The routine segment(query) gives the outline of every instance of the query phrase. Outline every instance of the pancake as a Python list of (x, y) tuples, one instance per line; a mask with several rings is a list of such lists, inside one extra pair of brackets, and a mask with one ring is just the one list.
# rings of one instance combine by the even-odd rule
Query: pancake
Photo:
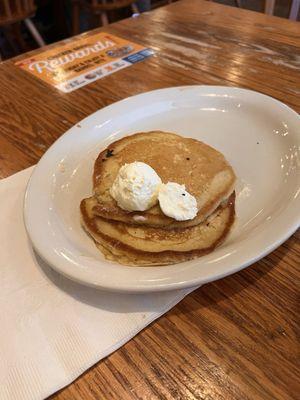
[(192, 227), (169, 230), (159, 229), (148, 227), (127, 225), (121, 222), (109, 221), (99, 217), (95, 217), (91, 205), (85, 199), (81, 203), (81, 207), (82, 223), (84, 227), (94, 240), (96, 244), (103, 253), (107, 259), (126, 265), (144, 266), (173, 264), (193, 259), (213, 251), (226, 237), (233, 223), (235, 211), (234, 212), (235, 195), (232, 194), (226, 205), (220, 206), (207, 220), (202, 223)]
[[(125, 137), (115, 142), (99, 154), (94, 166), (93, 180), (94, 184), (94, 198), (93, 213), (99, 217), (131, 224), (155, 227), (161, 227), (165, 229), (182, 228), (196, 225), (203, 221), (219, 206), (221, 202), (227, 199), (234, 190), (235, 175), (231, 167), (220, 152), (201, 142), (190, 138), (184, 138), (176, 134), (159, 131), (140, 133)], [(152, 167), (162, 179), (163, 183), (170, 181), (185, 185), (188, 192), (196, 198), (199, 211), (197, 215), (193, 220), (185, 221), (177, 221), (163, 214), (158, 204), (145, 212), (129, 212), (121, 209), (110, 195), (110, 189), (121, 166), (135, 161), (144, 162)]]

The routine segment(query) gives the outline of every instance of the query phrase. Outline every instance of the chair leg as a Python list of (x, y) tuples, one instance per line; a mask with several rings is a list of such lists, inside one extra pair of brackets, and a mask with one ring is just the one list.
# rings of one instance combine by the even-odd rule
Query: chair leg
[(264, 12), (267, 14), (273, 15), (274, 14), (275, 4), (275, 0), (265, 0), (265, 8)]
[(109, 22), (108, 17), (106, 12), (101, 12), (100, 17), (100, 22), (102, 26), (105, 26), (109, 24)]
[(133, 14), (139, 14), (139, 11), (137, 6), (134, 2), (133, 4), (132, 2), (131, 7)]
[(32, 35), (37, 43), (40, 47), (45, 46), (45, 43), (43, 39), (33, 23), (30, 18), (26, 18), (24, 21), (25, 24)]
[(18, 54), (20, 50), (16, 45), (15, 40), (15, 38), (12, 31), (12, 26), (8, 26), (3, 28), (3, 33), (7, 41), (13, 50), (15, 54)]
[(295, 20), (296, 22), (299, 12), (300, 4), (300, 0), (293, 0), (292, 3), (289, 16), (289, 19)]
[(79, 20), (80, 16), (80, 7), (79, 2), (75, 0), (76, 1), (72, 1), (72, 34), (75, 35), (79, 34), (80, 32), (80, 24)]
[(20, 22), (18, 22), (16, 23), (11, 25), (11, 30), (17, 43), (19, 47), (22, 52), (25, 52), (29, 50), (29, 47), (25, 41), (22, 34), (21, 30), (21, 26)]

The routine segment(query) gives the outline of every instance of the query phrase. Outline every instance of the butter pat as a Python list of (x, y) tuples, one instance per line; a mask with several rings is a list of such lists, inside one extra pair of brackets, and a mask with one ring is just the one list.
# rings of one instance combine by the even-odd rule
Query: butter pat
[(134, 162), (129, 164), (125, 164), (121, 167), (115, 180), (110, 190), (110, 194), (116, 201), (119, 207), (128, 211), (143, 211), (147, 210), (156, 204), (158, 199), (158, 191), (162, 182), (160, 178), (152, 167), (142, 162)]
[(158, 199), (162, 212), (166, 215), (178, 221), (192, 220), (196, 216), (198, 211), (196, 198), (186, 191), (185, 186), (174, 182), (169, 182), (166, 184), (162, 184), (159, 190)]

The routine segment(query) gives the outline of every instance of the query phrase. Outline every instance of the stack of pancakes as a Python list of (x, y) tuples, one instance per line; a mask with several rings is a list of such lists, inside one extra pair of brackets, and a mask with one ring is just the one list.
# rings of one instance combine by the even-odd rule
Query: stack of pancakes
[[(83, 226), (94, 240), (97, 246), (109, 260), (127, 265), (144, 266), (173, 264), (198, 257), (211, 251), (225, 239), (234, 221), (235, 209), (235, 195), (234, 191), (235, 175), (232, 168), (221, 153), (206, 144), (191, 138), (184, 138), (176, 134), (157, 131), (153, 131), (125, 137), (113, 143), (99, 154), (94, 166), (93, 182), (95, 195), (82, 201), (80, 206)], [(120, 208), (110, 194), (110, 189), (122, 165), (135, 161), (144, 162), (152, 167), (160, 177), (163, 183), (174, 182), (185, 185), (187, 191), (196, 198), (199, 212), (193, 220), (178, 221), (163, 214), (158, 204), (146, 211), (129, 212)]]

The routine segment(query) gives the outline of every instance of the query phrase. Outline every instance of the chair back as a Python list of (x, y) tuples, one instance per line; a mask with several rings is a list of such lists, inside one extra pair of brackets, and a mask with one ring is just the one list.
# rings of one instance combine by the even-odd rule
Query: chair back
[(25, 19), (33, 15), (34, 15), (36, 8), (33, 0), (0, 0), (0, 25), (7, 25), (12, 24)]

